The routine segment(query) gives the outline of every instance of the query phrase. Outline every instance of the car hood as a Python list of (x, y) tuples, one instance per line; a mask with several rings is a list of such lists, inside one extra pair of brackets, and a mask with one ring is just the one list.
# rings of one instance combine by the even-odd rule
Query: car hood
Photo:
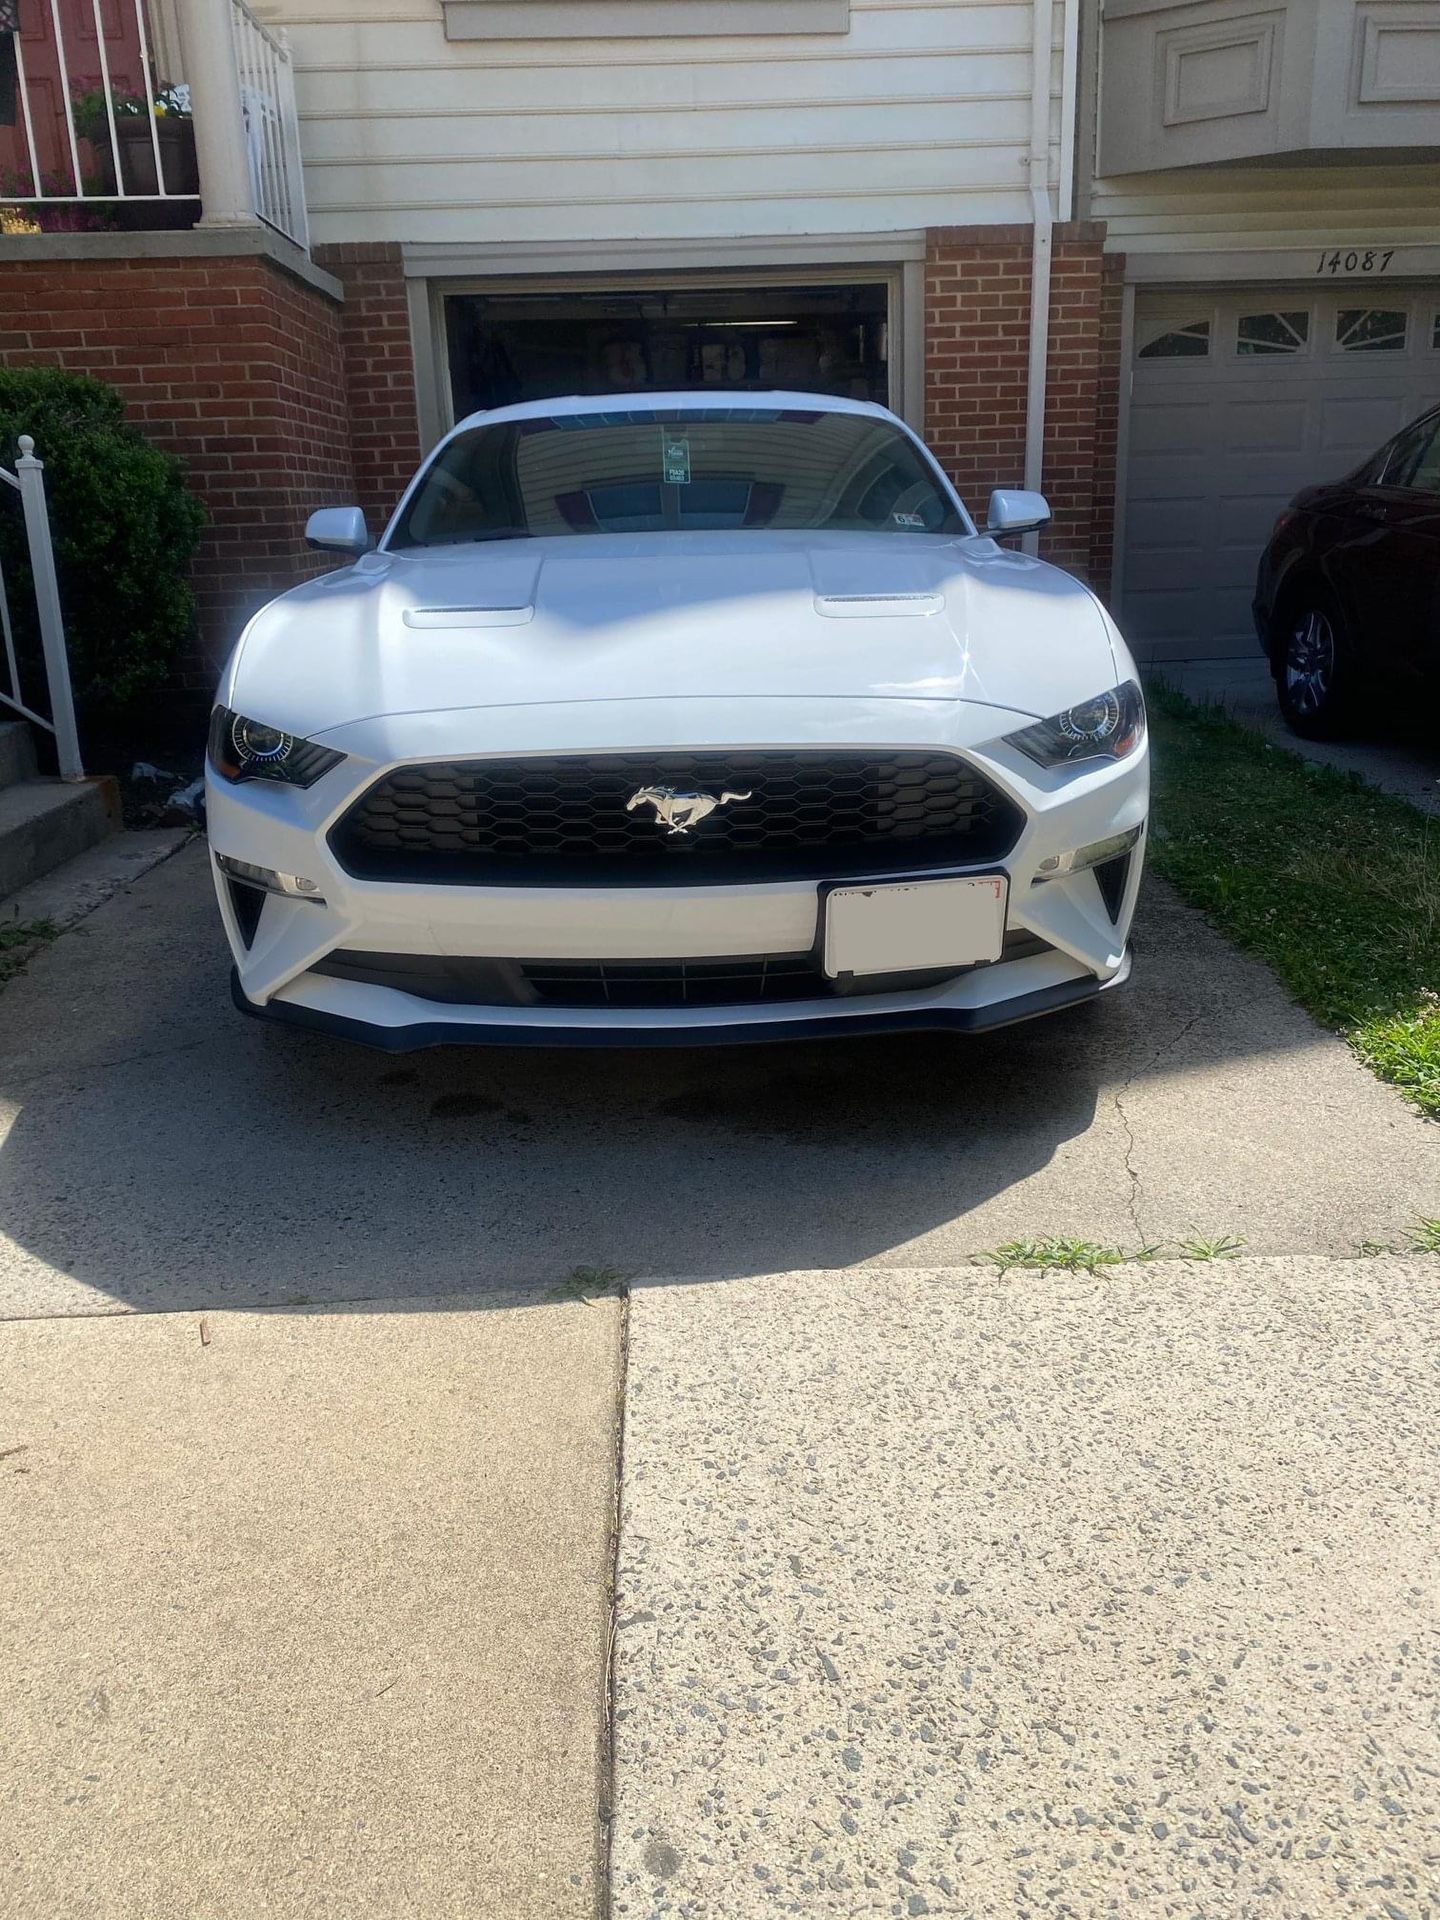
[(268, 723), (310, 737), (378, 716), (566, 703), (760, 698), (961, 701), (1042, 717), (1109, 687), (1119, 677), (1108, 621), (1090, 591), (1068, 575), (981, 537), (740, 533), (555, 538), (377, 554), (287, 593), (257, 614), (242, 638), (221, 687), (221, 701)]

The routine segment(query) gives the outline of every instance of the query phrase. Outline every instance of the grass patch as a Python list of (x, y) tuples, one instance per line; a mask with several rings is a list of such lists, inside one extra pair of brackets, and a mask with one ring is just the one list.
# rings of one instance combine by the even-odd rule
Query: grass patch
[[(1235, 1258), (1243, 1248), (1244, 1241), (1225, 1235), (1208, 1238), (1194, 1238), (1184, 1241), (1151, 1243), (1128, 1250), (1068, 1237), (1010, 1241), (978, 1257), (979, 1262), (997, 1266), (1003, 1274), (1013, 1269), (1096, 1272), (1105, 1267), (1167, 1259), (1202, 1261)], [(1440, 1237), (1440, 1223), (1421, 1223), (1435, 1226)], [(1439, 1236), (1435, 1250), (1440, 1251)]]
[(1410, 1251), (1440, 1255), (1440, 1219), (1421, 1219), (1412, 1231)]
[(1424, 1113), (1440, 1116), (1440, 822), (1348, 774), (1309, 762), (1211, 708), (1198, 708), (1162, 687), (1148, 694), (1154, 747), (1155, 823), (1148, 856), (1153, 867), (1241, 947), (1266, 959), (1298, 1001), (1323, 1024), (1340, 1033), (1379, 1076), (1399, 1086)]
[(47, 919), (27, 923), (0, 925), (0, 986), (17, 975), (38, 949), (58, 937), (60, 929)]
[(1132, 1252), (1079, 1239), (1060, 1237), (1037, 1240), (1018, 1240), (1009, 1242), (982, 1256), (983, 1260), (998, 1267), (1002, 1273), (1012, 1269), (1051, 1270), (1095, 1272), (1100, 1268), (1155, 1257), (1159, 1249), (1155, 1247), (1142, 1248)]

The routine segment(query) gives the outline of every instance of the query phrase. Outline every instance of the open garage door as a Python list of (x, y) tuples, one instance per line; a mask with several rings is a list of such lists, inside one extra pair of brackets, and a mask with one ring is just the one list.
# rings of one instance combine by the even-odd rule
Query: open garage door
[(605, 396), (643, 390), (791, 388), (892, 403), (891, 285), (885, 278), (815, 284), (641, 283), (602, 289), (568, 287), (455, 291), (445, 297), (446, 346), (453, 416), (513, 402), (575, 394)]
[(1251, 604), (1256, 566), (1277, 512), (1302, 486), (1341, 477), (1412, 417), (1440, 399), (1440, 287), (1399, 289), (1376, 279), (1356, 280), (1320, 289), (1301, 282), (1255, 291), (1141, 292), (1136, 301), (1123, 557), (1123, 624), (1139, 658), (1151, 661), (1254, 656)]

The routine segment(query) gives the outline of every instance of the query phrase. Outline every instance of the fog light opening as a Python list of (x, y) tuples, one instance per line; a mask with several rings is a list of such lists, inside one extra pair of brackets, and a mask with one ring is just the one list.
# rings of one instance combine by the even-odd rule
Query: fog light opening
[(222, 872), (237, 882), (272, 894), (322, 905), (326, 904), (317, 882), (307, 877), (285, 873), (219, 853), (215, 858)]
[(1138, 842), (1142, 829), (1138, 826), (1072, 851), (1047, 857), (1039, 863), (1031, 884), (1038, 885), (1085, 871), (1118, 858), (1129, 852)]

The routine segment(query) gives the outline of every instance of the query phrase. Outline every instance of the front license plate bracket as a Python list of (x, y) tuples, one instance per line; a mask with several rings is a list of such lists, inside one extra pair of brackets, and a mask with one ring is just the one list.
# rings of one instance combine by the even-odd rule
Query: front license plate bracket
[(820, 890), (820, 945), (823, 970), (831, 980), (961, 969), (998, 960), (1003, 949), (1008, 899), (1008, 876), (995, 872), (823, 884)]

